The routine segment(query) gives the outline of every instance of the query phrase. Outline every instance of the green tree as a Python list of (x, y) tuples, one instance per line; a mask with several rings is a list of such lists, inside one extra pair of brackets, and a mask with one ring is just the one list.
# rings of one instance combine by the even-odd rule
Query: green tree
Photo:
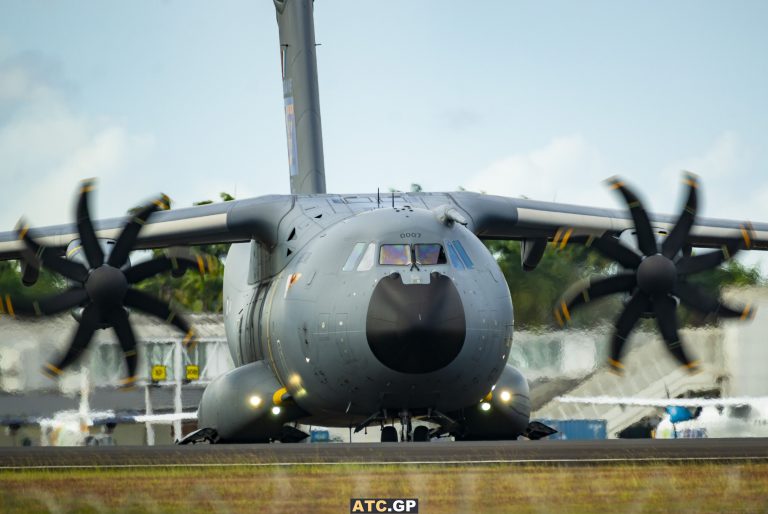
[[(510, 288), (515, 312), (516, 326), (524, 328), (545, 328), (555, 326), (553, 315), (554, 307), (569, 285), (595, 274), (607, 273), (611, 264), (596, 253), (588, 251), (585, 247), (578, 245), (569, 245), (563, 250), (556, 249), (553, 245), (549, 245), (536, 270), (527, 272), (521, 268), (521, 250), (520, 243), (516, 241), (490, 241), (485, 244), (497, 260)], [(590, 316), (585, 316), (583, 312), (576, 312), (574, 323), (593, 322), (600, 321)]]
[[(160, 274), (141, 283), (138, 287), (142, 290), (155, 295), (167, 302), (173, 301), (194, 312), (223, 312), (223, 285), (224, 261), (230, 246), (229, 244), (199, 245), (194, 251), (209, 262), (215, 263), (213, 269), (205, 274), (201, 274), (194, 270), (189, 270), (180, 278), (175, 278), (169, 273)], [(234, 200), (233, 195), (223, 192), (218, 196), (225, 202)], [(213, 203), (210, 199), (194, 203), (194, 205), (205, 205)], [(162, 255), (162, 250), (157, 250), (153, 252), (155, 256)]]
[(48, 271), (44, 269), (40, 272), (39, 278), (35, 285), (28, 287), (23, 284), (21, 279), (22, 275), (19, 261), (0, 261), (0, 298), (9, 295), (13, 298), (35, 299), (54, 294), (66, 288), (68, 284), (65, 279), (57, 274)]

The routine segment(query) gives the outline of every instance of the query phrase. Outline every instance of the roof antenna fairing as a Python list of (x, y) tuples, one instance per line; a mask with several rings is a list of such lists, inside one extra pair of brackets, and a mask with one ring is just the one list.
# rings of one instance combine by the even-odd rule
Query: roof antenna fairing
[(313, 0), (273, 0), (276, 10), (279, 32), (281, 65), (283, 84), (291, 194), (326, 194), (320, 109), (313, 13)]

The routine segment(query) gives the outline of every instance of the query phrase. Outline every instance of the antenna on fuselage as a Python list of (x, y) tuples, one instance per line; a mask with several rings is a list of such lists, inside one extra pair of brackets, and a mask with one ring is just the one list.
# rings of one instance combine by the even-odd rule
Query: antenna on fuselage
[(313, 0), (273, 0), (276, 10), (279, 31), (281, 64), (283, 87), (291, 194), (305, 194), (326, 193), (322, 136), (313, 13)]

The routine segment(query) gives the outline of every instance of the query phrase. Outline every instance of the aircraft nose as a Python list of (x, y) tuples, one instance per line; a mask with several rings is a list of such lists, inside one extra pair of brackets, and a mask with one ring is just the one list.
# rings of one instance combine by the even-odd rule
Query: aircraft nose
[(436, 273), (430, 274), (430, 284), (404, 284), (398, 272), (379, 280), (373, 292), (368, 309), (366, 321), (366, 334), (369, 346), (379, 361), (393, 370), (405, 373), (428, 373), (445, 367), (457, 357), (463, 346), (466, 334), (466, 319), (459, 292), (449, 277)]

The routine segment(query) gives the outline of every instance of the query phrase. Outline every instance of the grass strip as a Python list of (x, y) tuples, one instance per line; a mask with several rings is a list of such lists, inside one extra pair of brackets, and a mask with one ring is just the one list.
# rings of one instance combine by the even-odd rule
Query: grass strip
[(349, 499), (353, 497), (419, 498), (421, 513), (537, 513), (560, 512), (572, 513), (661, 512), (768, 512), (768, 463), (763, 461), (727, 463), (669, 463), (661, 461), (654, 465), (623, 464), (579, 466), (481, 464), (444, 466), (390, 465), (371, 467), (361, 464), (326, 466), (167, 468), (37, 470), (0, 472), (0, 512), (129, 512), (133, 513), (242, 512), (287, 512), (330, 513), (349, 512)]

